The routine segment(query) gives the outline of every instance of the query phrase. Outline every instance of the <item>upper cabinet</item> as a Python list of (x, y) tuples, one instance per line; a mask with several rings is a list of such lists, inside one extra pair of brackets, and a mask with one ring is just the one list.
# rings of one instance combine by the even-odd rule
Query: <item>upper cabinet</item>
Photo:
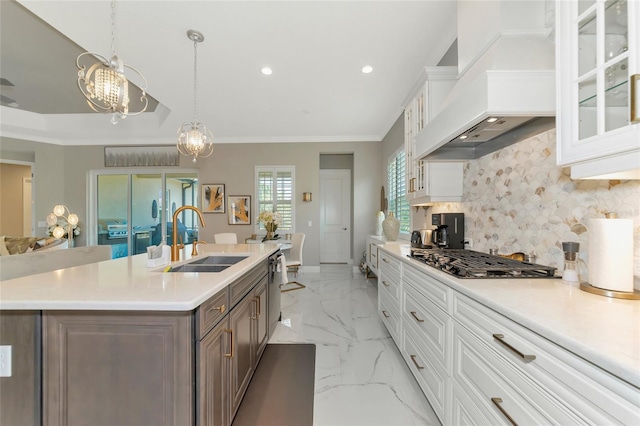
[(445, 162), (431, 163), (417, 158), (416, 139), (428, 123), (439, 111), (443, 101), (457, 80), (457, 67), (427, 67), (418, 87), (413, 93), (405, 107), (404, 118), (405, 122), (406, 186), (406, 197), (411, 205), (425, 204), (433, 202), (456, 201), (461, 201), (462, 193), (462, 162)]
[(558, 95), (557, 100), (557, 161), (560, 166), (571, 166), (571, 178), (601, 178), (640, 179), (640, 2), (624, 0), (588, 0), (574, 1), (556, 0), (556, 58)]

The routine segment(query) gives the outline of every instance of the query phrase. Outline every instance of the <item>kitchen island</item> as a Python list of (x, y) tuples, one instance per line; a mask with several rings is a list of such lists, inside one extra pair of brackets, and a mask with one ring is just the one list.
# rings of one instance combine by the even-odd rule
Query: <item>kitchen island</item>
[[(44, 425), (81, 424), (105, 425), (124, 424), (191, 425), (196, 424), (230, 424), (242, 398), (268, 339), (267, 309), (268, 258), (279, 249), (276, 245), (199, 245), (200, 259), (210, 255), (247, 257), (222, 271), (213, 273), (165, 272), (166, 266), (148, 268), (146, 254), (69, 268), (0, 282), (0, 313), (3, 345), (12, 345), (13, 377), (1, 377), (1, 424), (39, 423), (40, 416)], [(189, 255), (191, 246), (182, 250), (182, 261), (170, 264), (174, 269), (195, 259)]]
[(584, 292), (575, 284), (552, 278), (460, 279), (410, 258), (409, 245), (384, 245), (379, 248), (380, 267), (379, 292), (380, 316), (432, 406), (444, 424), (461, 424), (472, 418), (474, 423), (498, 424), (513, 421), (522, 424), (561, 423), (640, 424), (640, 302), (608, 298)]

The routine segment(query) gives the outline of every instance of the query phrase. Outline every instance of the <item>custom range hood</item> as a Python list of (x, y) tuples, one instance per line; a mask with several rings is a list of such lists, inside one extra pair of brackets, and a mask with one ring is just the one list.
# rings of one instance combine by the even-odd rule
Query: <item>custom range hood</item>
[(458, 1), (458, 64), (460, 76), (457, 82), (445, 100), (440, 111), (416, 138), (416, 152), (419, 158), (430, 160), (465, 160), (474, 159), (549, 129), (555, 127), (555, 77), (554, 44), (548, 35), (549, 31), (545, 24), (545, 4), (550, 2), (532, 1)]

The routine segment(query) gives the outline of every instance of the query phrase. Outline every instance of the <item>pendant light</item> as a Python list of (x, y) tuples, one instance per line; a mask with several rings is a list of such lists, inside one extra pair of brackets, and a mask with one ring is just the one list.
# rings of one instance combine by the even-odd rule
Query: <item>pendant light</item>
[(190, 29), (187, 33), (188, 38), (194, 42), (194, 86), (193, 109), (194, 117), (192, 122), (185, 122), (178, 130), (178, 138), (177, 149), (182, 155), (189, 156), (193, 156), (193, 163), (196, 163), (198, 157), (205, 158), (211, 156), (213, 152), (213, 134), (207, 127), (197, 121), (196, 114), (197, 82), (197, 43), (204, 41), (204, 37), (200, 32)]
[[(96, 112), (112, 113), (111, 123), (117, 124), (119, 118), (124, 119), (129, 116), (139, 115), (147, 109), (148, 101), (146, 96), (147, 82), (143, 75), (136, 69), (126, 64), (115, 54), (115, 32), (116, 28), (115, 19), (115, 0), (111, 0), (111, 47), (112, 53), (110, 61), (96, 53), (86, 52), (79, 55), (76, 60), (76, 65), (78, 69), (78, 87), (85, 97), (89, 106)], [(140, 88), (142, 93), (140, 100), (142, 104), (141, 110), (134, 112), (129, 111), (129, 86), (130, 82), (125, 75), (125, 67), (137, 74), (143, 84)], [(87, 68), (82, 62), (86, 61), (85, 56), (89, 57), (91, 65)]]

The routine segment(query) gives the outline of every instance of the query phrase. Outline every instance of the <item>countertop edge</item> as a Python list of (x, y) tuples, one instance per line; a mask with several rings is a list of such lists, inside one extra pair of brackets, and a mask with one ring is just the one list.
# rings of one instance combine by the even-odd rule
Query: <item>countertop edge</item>
[[(146, 263), (146, 254), (83, 265), (56, 271), (37, 274), (0, 282), (0, 311), (24, 310), (59, 311), (164, 311), (169, 312), (192, 311), (231, 283), (278, 251), (279, 247), (271, 244), (253, 245), (217, 245), (209, 244), (199, 247), (201, 252), (197, 257), (220, 254), (224, 255), (249, 254), (250, 259), (231, 266), (224, 272), (209, 276), (209, 282), (204, 286), (197, 285), (201, 280), (197, 273), (166, 273), (161, 271), (169, 265), (147, 268)], [(157, 287), (152, 297), (142, 288), (133, 287), (125, 290), (120, 294), (111, 294), (98, 288), (85, 291), (87, 298), (77, 297), (52, 296), (62, 288), (67, 280), (74, 280), (75, 285), (88, 277), (99, 278), (100, 269), (110, 267), (128, 269), (129, 273), (117, 277), (124, 280), (140, 282), (150, 287)], [(31, 292), (36, 294), (50, 292), (50, 296), (45, 294), (31, 298), (19, 297), (20, 286), (27, 286)], [(185, 248), (184, 260), (170, 263), (174, 267), (187, 263), (193, 259)], [(190, 287), (187, 295), (179, 297), (175, 294), (185, 289), (179, 286)], [(7, 297), (8, 286), (16, 286), (10, 290), (17, 294)], [(169, 289), (165, 292), (165, 280), (169, 282)], [(125, 292), (129, 298), (124, 297)]]

